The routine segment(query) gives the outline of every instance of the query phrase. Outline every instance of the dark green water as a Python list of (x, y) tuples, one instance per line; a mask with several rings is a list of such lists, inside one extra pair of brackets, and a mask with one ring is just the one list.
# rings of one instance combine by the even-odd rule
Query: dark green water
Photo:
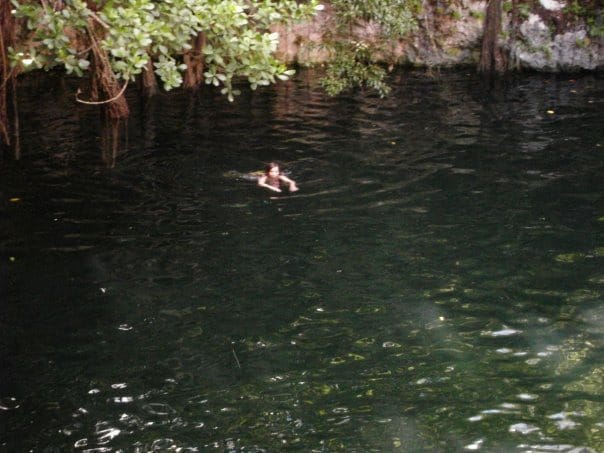
[[(392, 97), (382, 100), (366, 93), (327, 99), (311, 72), (278, 87), (243, 95), (231, 104), (211, 91), (162, 95), (144, 104), (131, 92), (132, 117), (113, 157), (96, 110), (73, 107), (73, 92), (57, 83), (28, 82), (20, 94), (23, 156), (19, 163), (5, 157), (1, 171), (2, 219), (0, 445), (1, 451), (473, 451), (604, 451), (604, 206), (604, 77), (523, 76), (488, 87), (473, 75), (460, 72), (430, 78), (413, 72), (396, 77)], [(301, 189), (298, 193), (274, 197), (235, 175), (259, 169), (267, 160), (280, 160)]]

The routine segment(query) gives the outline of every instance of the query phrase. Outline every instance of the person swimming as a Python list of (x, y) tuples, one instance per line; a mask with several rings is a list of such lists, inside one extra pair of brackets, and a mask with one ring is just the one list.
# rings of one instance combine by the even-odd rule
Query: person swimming
[(276, 192), (282, 192), (281, 187), (281, 183), (287, 184), (290, 192), (298, 191), (299, 189), (294, 181), (281, 173), (279, 165), (274, 162), (270, 162), (266, 167), (264, 173), (258, 179), (258, 185), (269, 189)]

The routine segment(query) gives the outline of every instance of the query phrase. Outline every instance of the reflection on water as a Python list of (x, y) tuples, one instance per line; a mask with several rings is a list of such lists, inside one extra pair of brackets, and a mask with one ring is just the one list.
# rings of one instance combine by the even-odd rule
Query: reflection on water
[[(5, 231), (1, 322), (2, 384), (0, 392), (1, 444), (8, 451), (42, 450), (123, 451), (276, 451), (393, 451), (600, 451), (604, 450), (603, 398), (603, 214), (601, 209), (604, 133), (601, 128), (604, 87), (602, 77), (523, 76), (489, 89), (468, 73), (444, 74), (436, 79), (413, 73), (397, 75), (393, 96), (383, 100), (364, 94), (326, 99), (312, 73), (303, 73), (294, 81), (264, 91), (246, 92), (231, 105), (211, 91), (162, 95), (144, 103), (131, 93), (134, 114), (118, 137), (102, 127), (94, 110), (75, 110), (60, 87), (35, 84), (21, 94), (21, 110), (29, 119), (23, 129), (23, 159), (5, 164), (2, 188)], [(300, 185), (300, 192), (273, 197), (243, 176), (276, 158)]]

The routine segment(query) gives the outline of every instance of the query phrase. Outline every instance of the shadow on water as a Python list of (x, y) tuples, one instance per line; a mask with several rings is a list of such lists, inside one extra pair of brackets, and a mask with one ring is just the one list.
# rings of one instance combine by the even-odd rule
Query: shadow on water
[[(604, 449), (602, 418), (602, 267), (603, 81), (600, 76), (518, 76), (485, 89), (473, 75), (455, 71), (431, 78), (415, 72), (395, 74), (393, 94), (386, 99), (360, 93), (327, 99), (312, 72), (302, 72), (295, 80), (264, 91), (247, 91), (231, 105), (210, 89), (164, 94), (145, 101), (130, 93), (133, 117), (118, 128), (99, 122), (97, 111), (74, 107), (69, 88), (35, 82), (21, 94), (20, 106), (29, 119), (22, 127), (22, 160), (6, 164), (2, 174), (4, 252), (0, 345), (1, 361), (0, 419), (2, 448), (12, 451), (48, 449), (88, 451), (198, 449), (202, 450), (429, 451), (571, 451)], [(276, 159), (300, 185), (301, 192), (272, 196), (243, 176)]]

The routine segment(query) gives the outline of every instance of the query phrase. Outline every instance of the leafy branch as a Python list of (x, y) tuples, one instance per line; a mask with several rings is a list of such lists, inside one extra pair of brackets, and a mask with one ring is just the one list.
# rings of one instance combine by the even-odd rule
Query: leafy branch
[(29, 34), (8, 51), (12, 66), (25, 70), (61, 67), (69, 74), (82, 76), (94, 66), (93, 42), (97, 41), (101, 52), (106, 55), (115, 80), (131, 81), (151, 66), (166, 91), (181, 86), (187, 65), (183, 62), (183, 54), (192, 49), (191, 42), (198, 34), (204, 33), (204, 47), (202, 51), (205, 67), (205, 83), (217, 86), (231, 101), (238, 92), (232, 88), (234, 77), (245, 77), (253, 88), (286, 79), (293, 73), (273, 57), (280, 37), (269, 29), (274, 24), (310, 18), (315, 12), (317, 0), (301, 3), (291, 0), (274, 1), (266, 0), (112, 0), (102, 2), (67, 0), (50, 5), (47, 0), (11, 0), (15, 8), (14, 15), (24, 22)]

